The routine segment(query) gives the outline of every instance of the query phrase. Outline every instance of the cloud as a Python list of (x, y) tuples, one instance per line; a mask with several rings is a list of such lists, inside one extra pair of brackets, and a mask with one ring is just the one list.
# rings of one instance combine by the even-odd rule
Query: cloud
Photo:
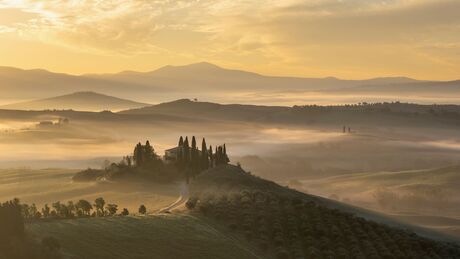
[(342, 75), (353, 77), (362, 72), (388, 74), (384, 67), (377, 67), (371, 71), (372, 63), (378, 62), (388, 67), (388, 57), (404, 56), (408, 61), (400, 65), (401, 72), (409, 75), (422, 74), (428, 69), (424, 67), (417, 71), (409, 69), (407, 65), (426, 62), (426, 66), (443, 64), (449, 67), (450, 73), (459, 68), (458, 47), (460, 40), (460, 0), (287, 0), (283, 1), (263, 0), (248, 1), (242, 0), (126, 0), (100, 1), (50, 0), (46, 1), (32, 0), (0, 0), (0, 15), (2, 9), (12, 13), (23, 13), (29, 15), (13, 22), (0, 19), (0, 32), (16, 32), (19, 37), (67, 47), (77, 51), (116, 56), (128, 56), (150, 54), (180, 59), (214, 60), (218, 63), (263, 68), (267, 71), (279, 71), (282, 65), (292, 73), (302, 72), (307, 67), (313, 75), (326, 73), (330, 75), (332, 69)]

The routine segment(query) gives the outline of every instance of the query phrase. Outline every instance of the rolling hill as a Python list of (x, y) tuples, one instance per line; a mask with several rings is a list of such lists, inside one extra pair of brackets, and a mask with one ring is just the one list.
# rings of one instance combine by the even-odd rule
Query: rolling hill
[(249, 174), (237, 166), (227, 165), (213, 168), (203, 172), (192, 181), (190, 187), (190, 197), (185, 208), (166, 214), (159, 213), (143, 216), (67, 219), (59, 220), (39, 220), (27, 224), (27, 230), (30, 235), (38, 240), (50, 236), (57, 238), (61, 244), (63, 254), (72, 258), (265, 258), (457, 258), (460, 254), (460, 248), (453, 238), (439, 233), (396, 221), (376, 213), (315, 196), (301, 193)]
[(0, 109), (29, 110), (45, 110), (49, 109), (51, 110), (56, 109), (61, 110), (66, 109), (70, 109), (82, 111), (100, 111), (105, 110), (116, 111), (143, 107), (150, 105), (129, 100), (101, 94), (94, 92), (76, 92), (74, 93), (55, 97), (24, 102), (17, 103), (1, 106)]
[(158, 116), (156, 115), (181, 116), (190, 119), (202, 119), (253, 122), (278, 124), (313, 125), (325, 125), (329, 124), (338, 125), (342, 124), (365, 125), (422, 125), (430, 121), (443, 124), (458, 125), (458, 118), (460, 118), (460, 106), (454, 105), (423, 105), (397, 102), (393, 103), (384, 103), (340, 106), (341, 105), (325, 106), (296, 106), (292, 107), (276, 106), (243, 105), (239, 104), (222, 104), (207, 102), (197, 102), (186, 99), (185, 99), (134, 109), (119, 112), (118, 114), (129, 115)]
[(192, 258), (212, 259), (217, 258), (227, 259), (238, 258), (260, 258), (251, 251), (251, 246), (229, 236), (224, 232), (220, 232), (204, 220), (192, 216), (182, 215), (157, 215), (149, 216), (79, 219), (32, 223), (27, 226), (29, 233), (39, 240), (44, 237), (51, 236), (56, 237), (60, 242), (64, 254), (70, 258), (82, 258), (103, 259), (108, 258), (133, 259)]
[[(190, 191), (191, 197), (186, 207), (208, 219), (224, 225), (231, 230), (241, 235), (269, 255), (278, 258), (424, 258), (455, 258), (460, 256), (460, 245), (444, 241), (458, 242), (457, 238), (396, 221), (377, 213), (312, 195), (304, 194), (252, 175), (237, 166), (228, 165), (204, 171), (192, 182)], [(453, 254), (448, 255), (449, 248)]]

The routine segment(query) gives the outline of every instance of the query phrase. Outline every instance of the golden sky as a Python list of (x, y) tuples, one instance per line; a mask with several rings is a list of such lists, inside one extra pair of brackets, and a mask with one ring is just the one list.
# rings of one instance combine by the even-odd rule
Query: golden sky
[(284, 75), (310, 77), (320, 77), (333, 76), (352, 79), (386, 76), (406, 76), (422, 79), (452, 80), (460, 78), (460, 0), (241, 0), (189, 0), (185, 1), (167, 0), (0, 0), (0, 65), (24, 68), (40, 68), (73, 74), (116, 72), (124, 70), (149, 71), (165, 65), (178, 65), (206, 61), (225, 67), (252, 71), (270, 75)]

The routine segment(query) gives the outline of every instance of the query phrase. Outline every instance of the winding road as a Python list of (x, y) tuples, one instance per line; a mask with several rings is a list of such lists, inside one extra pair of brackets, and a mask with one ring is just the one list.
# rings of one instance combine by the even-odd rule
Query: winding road
[(177, 200), (166, 207), (163, 208), (159, 210), (155, 213), (153, 214), (169, 213), (173, 210), (179, 207), (184, 204), (185, 204), (189, 197), (189, 187), (187, 183), (186, 182), (182, 182), (180, 188), (180, 195)]

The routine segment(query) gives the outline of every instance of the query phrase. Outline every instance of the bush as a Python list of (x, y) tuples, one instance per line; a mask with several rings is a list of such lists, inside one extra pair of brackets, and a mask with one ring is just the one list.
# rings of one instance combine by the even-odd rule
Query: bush
[(191, 209), (190, 210), (195, 208), (198, 200), (196, 197), (191, 197), (193, 198), (189, 198), (186, 203), (185, 206), (186, 204), (187, 209)]
[(143, 205), (141, 205), (138, 210), (138, 211), (140, 214), (145, 215), (147, 212), (147, 210), (145, 206)]
[(121, 213), (122, 216), (128, 216), (129, 214), (129, 212), (127, 208), (124, 208)]

